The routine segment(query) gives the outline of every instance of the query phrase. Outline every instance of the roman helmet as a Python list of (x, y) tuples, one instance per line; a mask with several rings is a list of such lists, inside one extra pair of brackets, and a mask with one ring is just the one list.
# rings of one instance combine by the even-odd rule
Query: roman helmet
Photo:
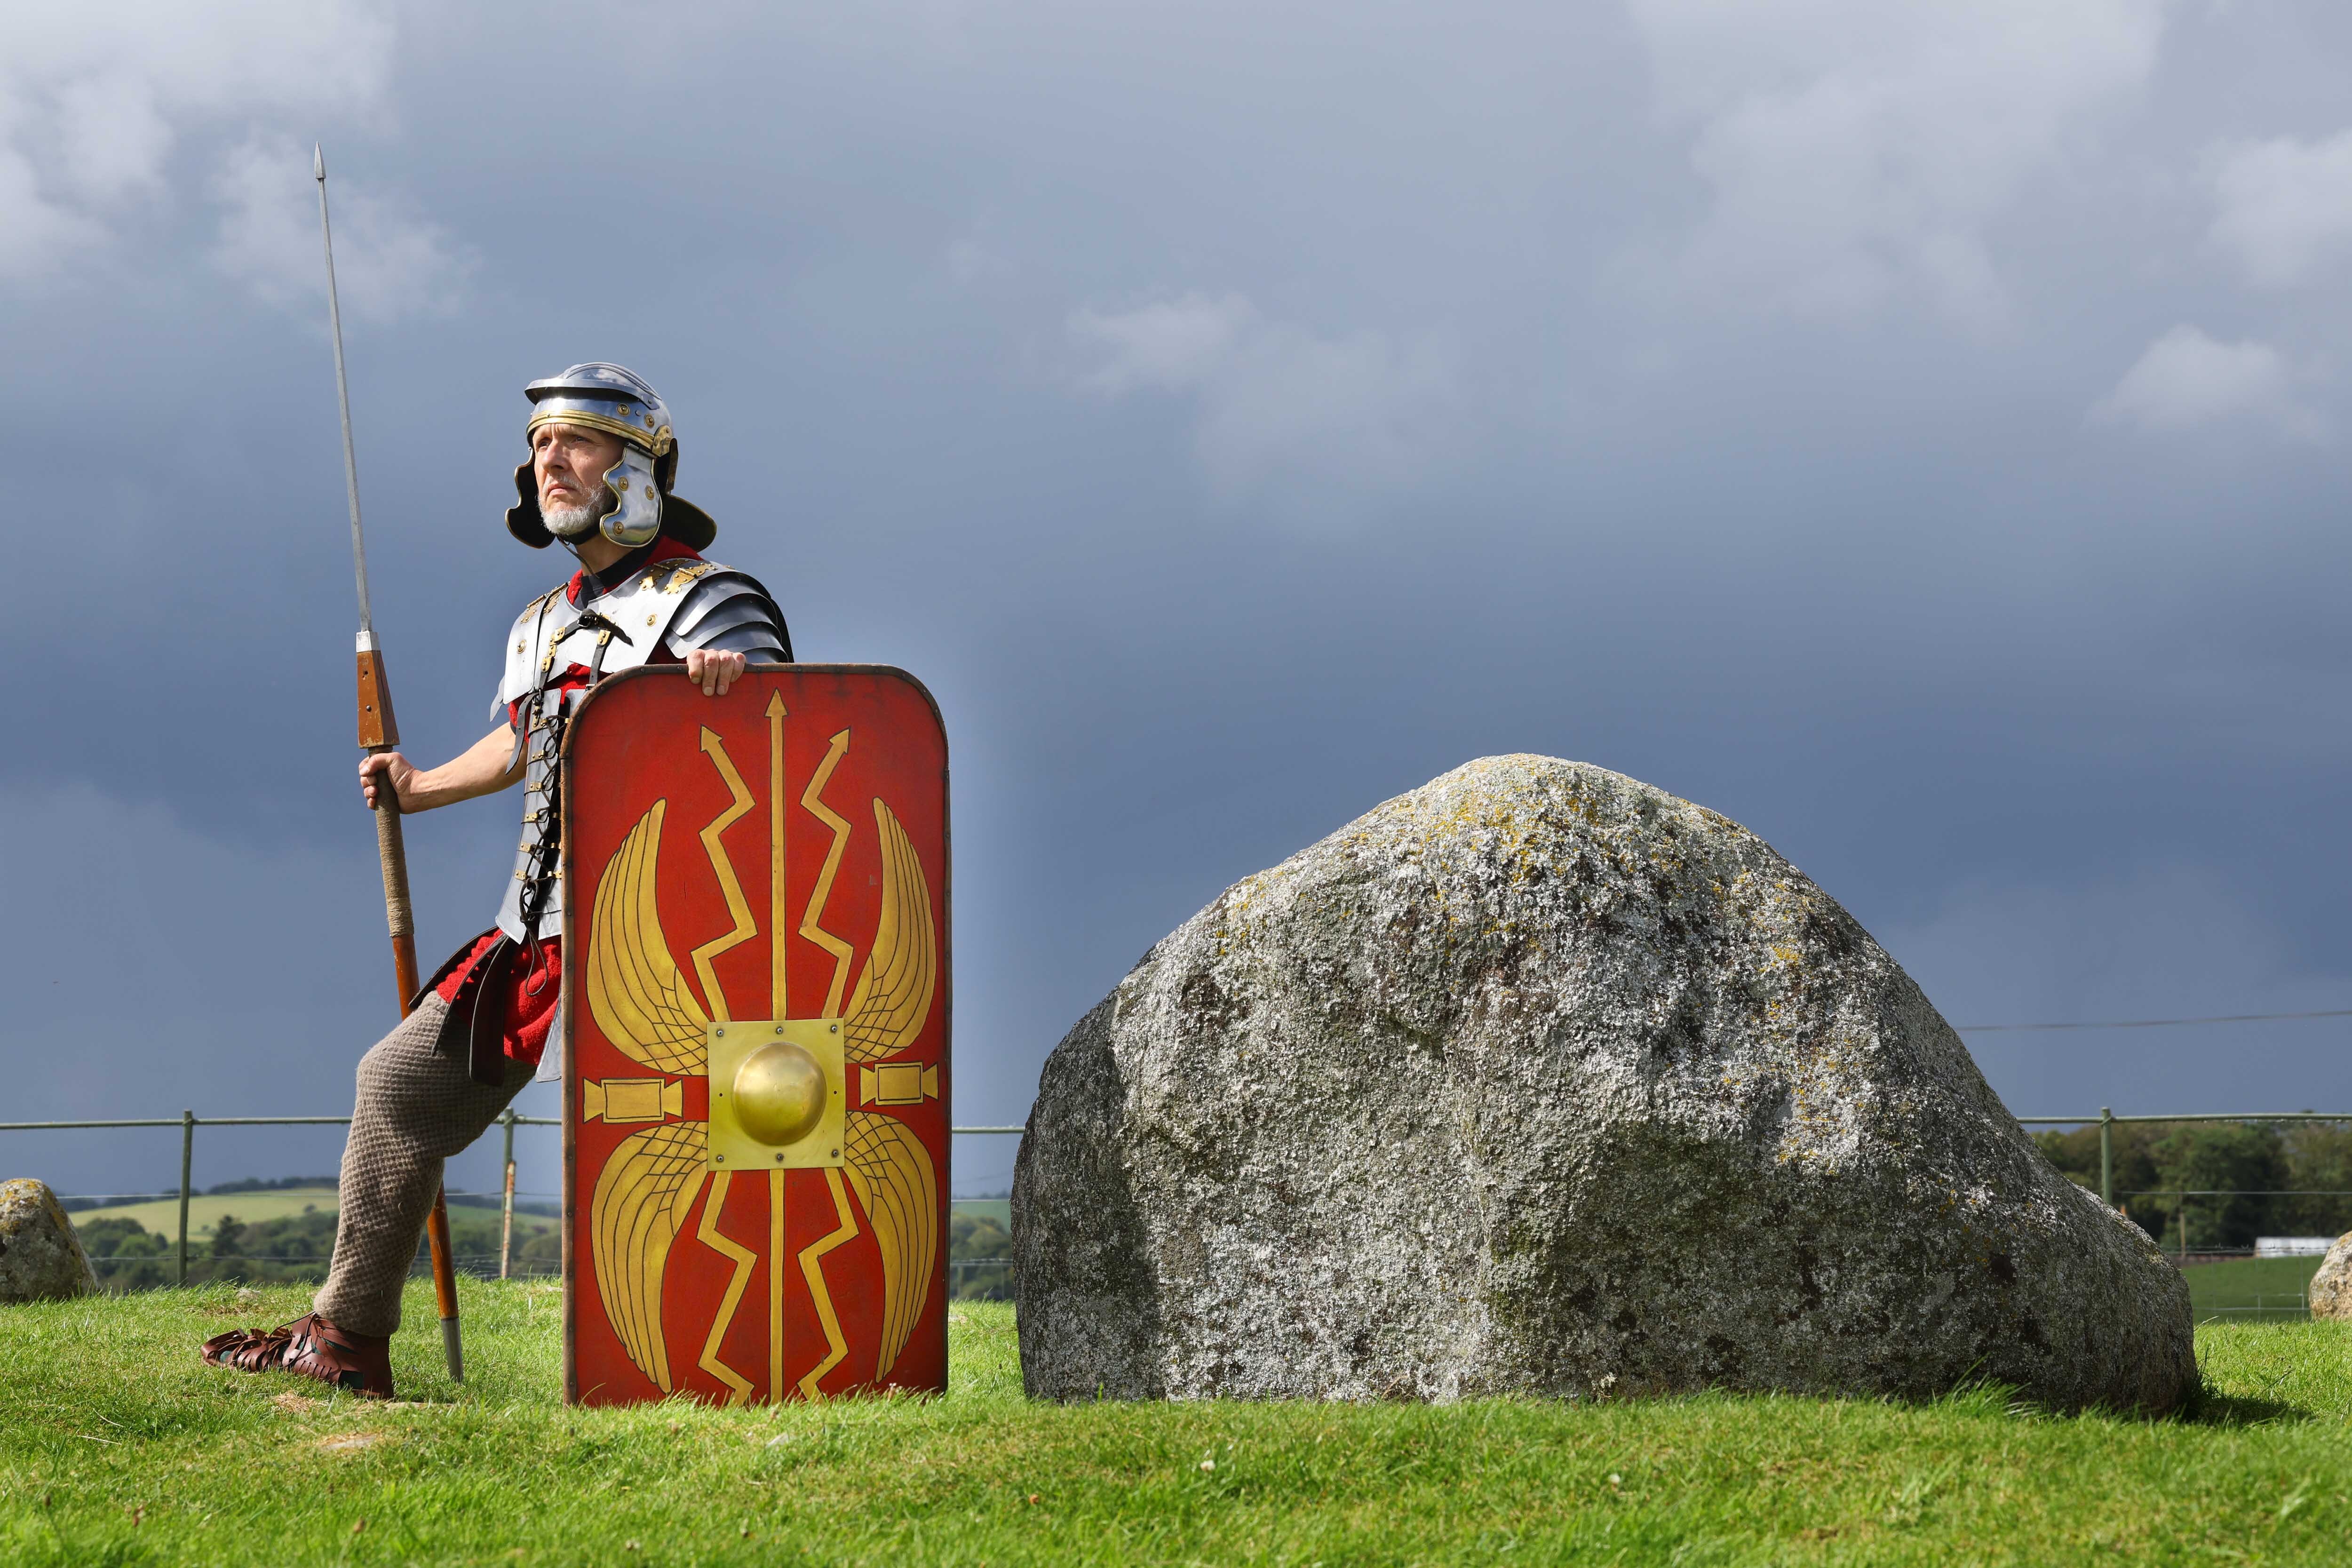
[[(595, 521), (604, 536), (617, 545), (634, 550), (664, 532), (698, 552), (715, 538), (715, 523), (707, 513), (670, 493), (678, 458), (669, 412), (646, 382), (622, 366), (587, 362), (527, 385), (525, 392), (532, 405), (525, 439), (542, 424), (562, 423), (593, 428), (620, 439), (622, 458), (602, 476), (616, 504)], [(545, 548), (554, 538), (541, 514), (532, 461), (528, 458), (513, 473), (519, 503), (505, 513), (508, 529), (517, 539), (534, 548)]]

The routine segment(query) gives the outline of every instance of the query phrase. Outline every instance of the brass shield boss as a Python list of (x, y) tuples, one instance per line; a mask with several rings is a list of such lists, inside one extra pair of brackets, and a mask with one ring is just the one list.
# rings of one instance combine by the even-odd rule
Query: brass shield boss
[(840, 1020), (749, 1020), (709, 1025), (706, 1039), (709, 1099), (708, 1167), (714, 1171), (842, 1167), (845, 1066)]

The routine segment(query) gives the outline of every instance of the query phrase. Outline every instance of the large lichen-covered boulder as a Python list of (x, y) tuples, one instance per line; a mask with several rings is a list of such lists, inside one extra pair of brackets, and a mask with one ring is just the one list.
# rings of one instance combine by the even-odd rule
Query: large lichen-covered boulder
[(70, 1298), (96, 1291), (100, 1287), (68, 1218), (49, 1188), (38, 1180), (19, 1179), (0, 1183), (0, 1304)]
[(2008, 1384), (2053, 1405), (2173, 1408), (2196, 1384), (2188, 1289), (2143, 1233), (2053, 1169), (2021, 1132), (1920, 989), (1840, 906), (1756, 837), (1721, 816), (1606, 770), (1538, 756), (1482, 759), (1383, 805), (1276, 868), (1241, 881), (1153, 949), (1051, 1054), (1021, 1150), (1013, 1202), (1023, 1373), (1034, 1396), (1453, 1398), (1495, 1394), (1623, 1395), (1713, 1387), (1927, 1397), (1977, 1381)]

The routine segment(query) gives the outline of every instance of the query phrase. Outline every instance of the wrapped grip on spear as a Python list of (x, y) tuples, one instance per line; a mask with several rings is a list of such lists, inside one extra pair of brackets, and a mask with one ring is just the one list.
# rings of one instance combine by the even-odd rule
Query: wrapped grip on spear
[[(405, 864), (404, 837), (397, 795), (387, 774), (378, 779), (375, 805), (377, 836), (389, 932), (394, 946), (396, 975), (404, 1015), (415, 997), (418, 986), (414, 944), (414, 925)], [(362, 649), (357, 656), (358, 744), (370, 755), (394, 751), (399, 742), (385, 664), (380, 649)]]

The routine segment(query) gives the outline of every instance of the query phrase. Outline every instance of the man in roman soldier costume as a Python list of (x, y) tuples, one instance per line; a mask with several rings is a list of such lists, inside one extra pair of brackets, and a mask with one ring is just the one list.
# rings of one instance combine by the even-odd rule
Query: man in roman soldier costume
[(588, 689), (606, 675), (646, 664), (680, 664), (707, 696), (723, 695), (751, 662), (792, 661), (784, 617), (757, 579), (702, 557), (717, 530), (709, 515), (671, 493), (678, 452), (667, 408), (644, 380), (617, 365), (585, 363), (529, 385), (528, 458), (514, 472), (518, 503), (505, 514), (509, 531), (535, 550), (560, 539), (580, 563), (572, 579), (527, 605), (508, 635), (493, 731), (440, 768), (418, 769), (394, 751), (369, 756), (359, 770), (369, 805), (388, 788), (404, 814), (431, 809), (523, 784), (523, 834), (495, 926), (462, 946), (425, 984), (408, 1017), (363, 1056), (341, 1176), (339, 1224), (329, 1276), (310, 1313), (274, 1331), (228, 1332), (205, 1343), (205, 1361), (251, 1371), (287, 1370), (366, 1395), (393, 1394), (387, 1341), (400, 1323), (402, 1293), (447, 1160), (473, 1143), (534, 1074), (561, 1026), (561, 773), (565, 729)]

